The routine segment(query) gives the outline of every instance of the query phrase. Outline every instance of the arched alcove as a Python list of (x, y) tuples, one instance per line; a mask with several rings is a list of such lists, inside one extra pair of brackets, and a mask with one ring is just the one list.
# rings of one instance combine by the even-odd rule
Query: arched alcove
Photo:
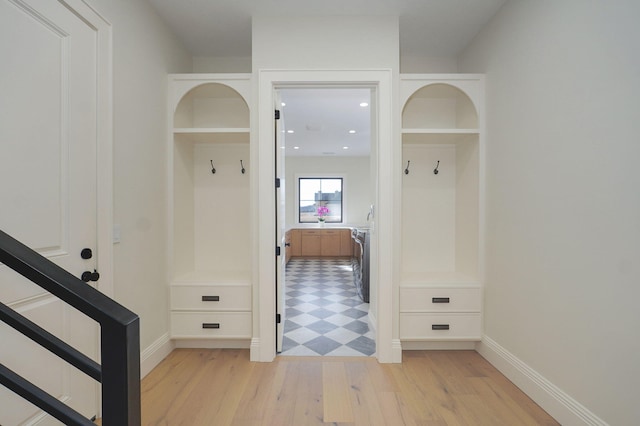
[(480, 84), (472, 78), (447, 81), (411, 76), (401, 81), (402, 123), (402, 192), (400, 290), (400, 338), (404, 349), (429, 348), (431, 343), (454, 342), (470, 346), (481, 337), (481, 186), (481, 130), (479, 110), (474, 102), (479, 102)]
[(170, 190), (170, 237), (171, 247), (169, 267), (170, 274), (171, 336), (179, 347), (214, 347), (218, 346), (249, 347), (252, 331), (252, 310), (250, 218), (250, 113), (249, 102), (241, 93), (250, 93), (251, 84), (249, 76), (211, 77), (184, 75), (171, 75), (170, 80), (172, 135), (169, 148), (170, 164), (169, 186)]
[(239, 92), (227, 85), (219, 83), (203, 83), (189, 90), (176, 105), (174, 115), (174, 127), (179, 128), (249, 128), (249, 108), (246, 101)]
[(451, 84), (435, 83), (424, 86), (413, 93), (404, 105), (402, 116), (402, 128), (407, 129), (478, 129), (478, 114), (473, 102), (465, 92)]

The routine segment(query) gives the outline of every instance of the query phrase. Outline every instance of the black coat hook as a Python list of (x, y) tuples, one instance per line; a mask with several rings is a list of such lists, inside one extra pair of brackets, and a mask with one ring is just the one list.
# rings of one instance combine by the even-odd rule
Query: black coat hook
[(215, 174), (216, 173), (216, 169), (214, 167), (213, 162), (214, 161), (210, 160), (211, 164), (211, 170), (212, 174)]
[(437, 164), (433, 172), (436, 176), (439, 172), (438, 169), (439, 165), (439, 161), (438, 159)]
[(245, 170), (246, 171), (243, 165), (243, 160), (240, 160), (241, 168), (241, 173), (244, 174), (245, 174)]
[(404, 171), (404, 172), (407, 176), (409, 173), (409, 166), (410, 162), (408, 159), (407, 164), (407, 165)]

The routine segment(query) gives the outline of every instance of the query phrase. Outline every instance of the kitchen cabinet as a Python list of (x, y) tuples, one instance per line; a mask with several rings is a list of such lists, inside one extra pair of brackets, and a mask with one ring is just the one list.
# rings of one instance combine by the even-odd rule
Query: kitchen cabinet
[(290, 235), (290, 245), (291, 246), (287, 247), (292, 257), (297, 257), (301, 256), (301, 231), (298, 229), (292, 229), (286, 232)]
[(482, 248), (483, 190), (484, 127), (483, 122), (483, 77), (479, 75), (431, 75), (401, 74), (400, 95), (402, 108), (402, 215), (400, 287), (400, 339), (405, 342), (454, 341), (472, 341), (481, 339)]
[(285, 266), (289, 261), (292, 256), (291, 257), (291, 252), (290, 248), (291, 244), (291, 231), (286, 231), (284, 235), (284, 246)]
[(321, 256), (321, 244), (320, 240), (321, 236), (321, 231), (317, 230), (300, 230), (301, 238), (301, 256)]
[(341, 251), (341, 247), (340, 230), (325, 230), (321, 231), (320, 244), (320, 256), (340, 256)]
[(348, 256), (348, 257), (352, 256), (353, 250), (353, 242), (351, 234), (351, 229), (340, 229), (340, 256)]
[(295, 256), (299, 258), (301, 250), (300, 235), (300, 231), (296, 229), (292, 229), (285, 232), (285, 264), (287, 264), (291, 258)]
[(302, 229), (290, 230), (299, 232), (299, 252), (292, 233), (292, 256), (301, 256), (316, 257), (320, 256), (327, 257), (352, 256), (352, 250), (351, 230), (346, 228), (337, 228), (333, 229)]
[(169, 172), (170, 219), (169, 236), (171, 257), (169, 265), (170, 275), (171, 337), (177, 339), (238, 340), (233, 346), (246, 348), (251, 337), (251, 295), (250, 188), (250, 136), (251, 74), (171, 74), (169, 78), (169, 104), (171, 117), (168, 153), (170, 165)]

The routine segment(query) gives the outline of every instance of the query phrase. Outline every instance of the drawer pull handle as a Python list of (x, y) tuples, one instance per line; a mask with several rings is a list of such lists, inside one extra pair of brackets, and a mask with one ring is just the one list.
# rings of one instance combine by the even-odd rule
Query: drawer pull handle
[(432, 299), (432, 303), (450, 303), (450, 298), (448, 297), (433, 297)]
[(220, 324), (218, 323), (203, 323), (202, 326), (203, 329), (218, 329), (220, 328)]
[(218, 296), (207, 296), (206, 295), (202, 296), (202, 302), (209, 301), (220, 301), (220, 297)]
[(449, 330), (449, 324), (432, 324), (432, 330)]

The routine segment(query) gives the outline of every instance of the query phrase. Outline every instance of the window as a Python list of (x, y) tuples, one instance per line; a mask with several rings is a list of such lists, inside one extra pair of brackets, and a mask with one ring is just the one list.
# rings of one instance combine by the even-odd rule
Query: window
[(318, 209), (323, 207), (329, 210), (324, 217), (326, 222), (333, 223), (342, 223), (343, 219), (343, 178), (320, 178), (302, 177), (298, 179), (299, 223), (317, 223), (319, 218)]

